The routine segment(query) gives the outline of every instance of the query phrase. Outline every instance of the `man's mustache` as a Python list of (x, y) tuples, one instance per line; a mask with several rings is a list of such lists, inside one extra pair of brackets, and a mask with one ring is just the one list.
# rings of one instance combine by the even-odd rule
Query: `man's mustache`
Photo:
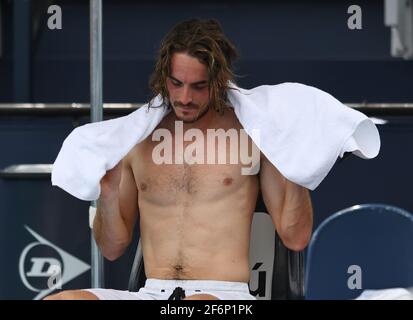
[(195, 104), (192, 104), (186, 105), (176, 102), (174, 104), (175, 107), (181, 107), (192, 108), (196, 109), (200, 107), (199, 106)]

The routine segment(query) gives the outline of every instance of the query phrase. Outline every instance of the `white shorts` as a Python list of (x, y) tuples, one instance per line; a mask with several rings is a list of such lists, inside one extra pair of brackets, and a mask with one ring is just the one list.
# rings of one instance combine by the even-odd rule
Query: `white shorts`
[(147, 279), (144, 287), (137, 292), (126, 291), (110, 289), (83, 289), (97, 296), (101, 300), (167, 300), (173, 294), (174, 290), (178, 287), (182, 288), (185, 292), (186, 297), (196, 294), (209, 294), (214, 296), (221, 300), (255, 300), (256, 298), (250, 294), (248, 284), (241, 282), (218, 281), (208, 280), (169, 280)]

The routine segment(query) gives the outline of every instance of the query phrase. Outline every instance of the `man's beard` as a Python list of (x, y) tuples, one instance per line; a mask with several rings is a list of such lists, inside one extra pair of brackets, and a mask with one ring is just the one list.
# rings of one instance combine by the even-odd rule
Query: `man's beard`
[[(209, 109), (209, 105), (208, 104), (206, 108), (200, 107), (196, 108), (200, 111), (197, 112), (199, 112), (193, 119), (189, 120), (182, 119), (177, 116), (176, 112), (175, 111), (175, 115), (177, 118), (185, 123), (193, 123), (197, 121), (203, 117), (204, 116), (205, 116)], [(180, 104), (176, 104), (175, 102), (175, 108), (180, 108), (181, 106)]]

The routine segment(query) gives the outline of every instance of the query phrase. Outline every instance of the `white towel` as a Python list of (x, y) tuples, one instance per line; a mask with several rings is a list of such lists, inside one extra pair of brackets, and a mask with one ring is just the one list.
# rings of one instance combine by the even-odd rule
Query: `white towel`
[[(327, 93), (316, 88), (297, 83), (284, 83), (277, 85), (265, 85), (247, 90), (231, 84), (236, 90), (228, 90), (228, 97), (241, 124), (261, 151), (278, 170), (288, 179), (293, 182), (312, 190), (318, 186), (332, 168), (338, 157), (342, 157), (345, 152), (352, 152), (356, 155), (365, 159), (376, 158), (380, 148), (380, 138), (377, 128), (369, 118), (360, 112), (346, 106)], [(52, 176), (52, 185), (58, 186), (79, 199), (90, 201), (98, 199), (100, 194), (100, 181), (106, 171), (111, 169), (138, 143), (143, 140), (150, 134), (169, 111), (165, 108), (147, 108), (147, 104), (126, 116), (110, 120), (88, 124), (74, 129), (65, 140), (53, 165)], [(154, 100), (154, 105), (162, 104), (162, 98), (158, 95)], [(254, 138), (253, 130), (259, 130), (260, 134), (259, 141)]]
[(353, 300), (413, 300), (413, 287), (411, 288), (395, 288), (383, 289), (365, 290), (356, 298)]

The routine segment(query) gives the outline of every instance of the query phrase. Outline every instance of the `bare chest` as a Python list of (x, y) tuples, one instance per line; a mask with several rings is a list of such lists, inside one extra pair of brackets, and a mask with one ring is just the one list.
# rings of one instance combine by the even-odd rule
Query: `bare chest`
[[(235, 140), (226, 139), (223, 143), (207, 144), (208, 137), (204, 137), (204, 142), (194, 146), (195, 140), (189, 142), (185, 140), (181, 146), (174, 143), (168, 147), (165, 143), (162, 151), (159, 142), (148, 139), (134, 149), (132, 157), (132, 166), (139, 193), (140, 199), (159, 204), (178, 204), (192, 200), (203, 201), (216, 201), (238, 191), (247, 185), (248, 180), (254, 176), (243, 174), (245, 168), (254, 165), (245, 161), (246, 157), (240, 158), (245, 150), (241, 150), (240, 145), (234, 146)], [(238, 143), (241, 141), (238, 136)]]

